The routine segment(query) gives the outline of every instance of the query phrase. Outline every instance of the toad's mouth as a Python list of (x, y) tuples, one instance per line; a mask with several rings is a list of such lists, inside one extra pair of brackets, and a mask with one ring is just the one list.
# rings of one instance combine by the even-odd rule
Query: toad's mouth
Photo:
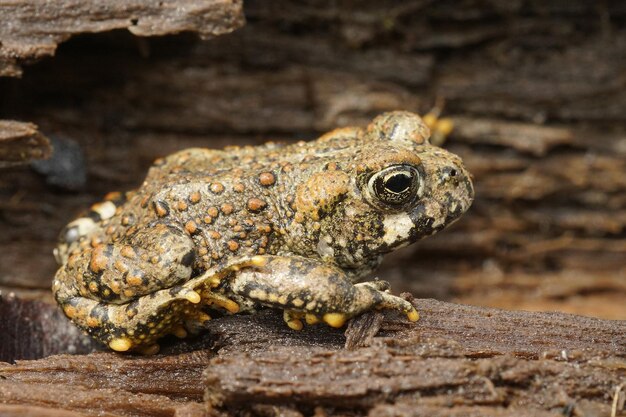
[(445, 204), (437, 204), (420, 205), (415, 209), (408, 213), (399, 213), (391, 215), (387, 215), (382, 222), (383, 235), (382, 238), (383, 243), (378, 252), (382, 254), (410, 245), (424, 238), (435, 234), (457, 221), (467, 210), (471, 206), (472, 199), (460, 199), (448, 198)]

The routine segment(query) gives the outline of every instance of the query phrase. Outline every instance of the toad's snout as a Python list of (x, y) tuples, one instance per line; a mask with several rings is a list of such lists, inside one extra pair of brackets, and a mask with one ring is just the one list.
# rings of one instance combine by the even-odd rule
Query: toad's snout
[(455, 164), (446, 166), (440, 169), (439, 174), (440, 187), (444, 192), (441, 198), (442, 207), (445, 211), (445, 223), (449, 224), (457, 219), (468, 210), (472, 203), (474, 198), (474, 189), (470, 174), (461, 164)]

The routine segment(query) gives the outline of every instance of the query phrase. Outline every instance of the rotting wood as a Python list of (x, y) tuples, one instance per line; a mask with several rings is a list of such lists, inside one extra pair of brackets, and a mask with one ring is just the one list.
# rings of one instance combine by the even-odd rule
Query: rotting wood
[(38, 127), (31, 123), (4, 120), (0, 120), (0, 169), (7, 166), (27, 163), (33, 160), (44, 159), (50, 156), (52, 150), (48, 139), (38, 131)]
[[(45, 406), (55, 411), (66, 410), (92, 415), (98, 413), (122, 416), (146, 415), (165, 416), (184, 411), (196, 416), (208, 409), (225, 416), (253, 410), (275, 416), (279, 412), (308, 414), (316, 407), (327, 415), (401, 415), (409, 408), (415, 409), (415, 416), (431, 411), (437, 415), (450, 406), (449, 412), (503, 416), (528, 415), (556, 415), (568, 407), (572, 413), (589, 412), (607, 416), (612, 404), (614, 390), (626, 377), (626, 322), (602, 320), (557, 313), (508, 312), (501, 310), (464, 306), (424, 299), (415, 301), (423, 317), (416, 325), (408, 323), (395, 313), (387, 312), (379, 334), (366, 346), (350, 350), (342, 349), (345, 339), (341, 331), (321, 325), (307, 327), (299, 333), (285, 327), (279, 312), (265, 311), (252, 316), (238, 315), (212, 320), (203, 334), (197, 338), (177, 343), (166, 342), (161, 354), (149, 357), (100, 352), (87, 355), (64, 355), (0, 365), (0, 403), (22, 406), (22, 410)], [(202, 405), (203, 393), (210, 406)]]
[(201, 37), (206, 38), (230, 32), (243, 25), (242, 2), (237, 0), (188, 0), (173, 2), (142, 0), (107, 2), (65, 0), (52, 3), (29, 1), (0, 1), (0, 76), (18, 76), (22, 73), (20, 62), (28, 62), (54, 54), (58, 44), (76, 34), (102, 32), (117, 29), (126, 29), (137, 36), (157, 36), (187, 31), (198, 33)]
[(385, 321), (381, 337), (376, 338), (370, 346), (352, 351), (283, 344), (261, 351), (244, 349), (217, 356), (205, 372), (207, 386), (206, 401), (233, 411), (247, 409), (246, 404), (266, 403), (294, 409), (305, 414), (317, 406), (324, 406), (339, 414), (343, 412), (375, 416), (384, 410), (387, 415), (402, 415), (410, 407), (415, 407), (414, 415), (446, 415), (444, 409), (463, 416), (463, 411), (477, 415), (559, 415), (564, 409), (608, 416), (612, 400), (612, 392), (626, 376), (626, 322), (598, 320), (560, 314), (510, 312), (455, 305), (428, 300), (418, 300), (423, 318), (417, 326), (408, 325), (398, 318)]

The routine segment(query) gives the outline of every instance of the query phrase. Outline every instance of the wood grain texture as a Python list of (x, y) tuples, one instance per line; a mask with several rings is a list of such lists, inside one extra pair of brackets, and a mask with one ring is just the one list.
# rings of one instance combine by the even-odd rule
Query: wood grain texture
[(30, 62), (54, 54), (58, 44), (68, 39), (75, 34), (103, 32), (118, 29), (125, 29), (138, 36), (156, 36), (184, 32), (197, 32), (201, 37), (206, 38), (230, 32), (243, 24), (242, 3), (236, 0), (188, 0), (172, 2), (136, 0), (132, 1), (115, 1), (111, 2), (65, 0), (52, 2), (22, 1), (0, 1), (0, 76), (19, 76), (22, 72), (20, 62)]

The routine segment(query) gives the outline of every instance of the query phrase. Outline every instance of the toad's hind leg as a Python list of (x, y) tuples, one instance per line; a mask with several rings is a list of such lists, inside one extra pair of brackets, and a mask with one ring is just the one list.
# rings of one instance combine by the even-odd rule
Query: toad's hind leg
[(126, 304), (108, 304), (80, 296), (68, 297), (59, 301), (65, 314), (76, 324), (96, 339), (106, 344), (112, 349), (118, 351), (136, 350), (146, 353), (156, 353), (158, 349), (157, 340), (170, 333), (179, 336), (183, 336), (181, 330), (184, 323), (189, 320), (196, 322), (202, 322), (211, 319), (200, 308), (201, 296), (191, 288), (178, 286), (172, 288), (161, 290)]
[(256, 262), (260, 267), (242, 269), (228, 281), (229, 291), (264, 305), (285, 310), (285, 320), (291, 328), (298, 329), (302, 327), (300, 319), (304, 317), (308, 323), (315, 323), (318, 317), (333, 327), (341, 327), (347, 319), (373, 308), (385, 308), (397, 310), (405, 314), (412, 321), (416, 321), (419, 317), (412, 303), (383, 291), (389, 286), (383, 281), (353, 285), (347, 275), (340, 269), (313, 259), (298, 257), (262, 256), (263, 262)]
[(56, 299), (68, 317), (93, 336), (117, 350), (126, 350), (133, 346), (154, 340), (178, 320), (189, 306), (200, 302), (201, 296), (191, 288), (180, 286), (191, 278), (194, 255), (194, 243), (187, 233), (172, 225), (158, 223), (115, 242), (86, 248), (71, 255), (56, 273), (53, 290)]

